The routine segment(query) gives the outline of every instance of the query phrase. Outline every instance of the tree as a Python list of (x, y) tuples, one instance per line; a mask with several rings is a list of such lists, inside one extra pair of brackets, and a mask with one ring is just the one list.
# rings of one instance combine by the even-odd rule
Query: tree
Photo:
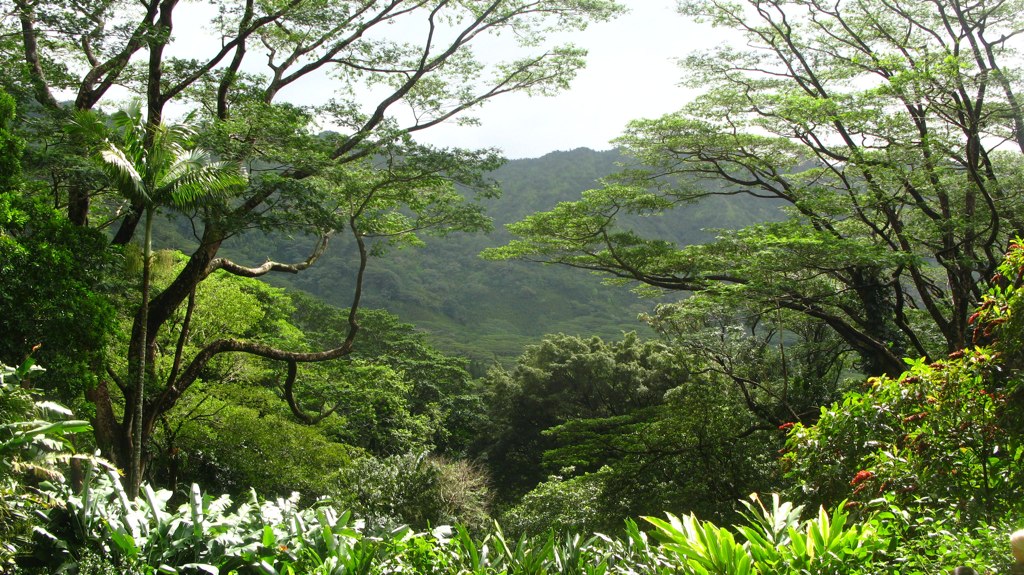
[[(965, 3), (959, 0), (838, 2), (774, 0), (736, 3), (695, 0), (681, 2), (681, 13), (737, 31), (747, 43), (741, 48), (728, 43), (684, 59), (688, 84), (706, 88), (705, 94), (673, 115), (634, 122), (617, 142), (636, 159), (636, 166), (581, 199), (529, 217), (509, 228), (521, 238), (488, 255), (560, 263), (663, 290), (688, 290), (742, 305), (764, 318), (783, 308), (825, 324), (861, 357), (862, 369), (871, 374), (900, 374), (904, 355), (936, 357), (963, 347), (970, 339), (969, 315), (995, 271), (1009, 238), (1023, 225), (1019, 182), (1024, 141), (1013, 43), (1024, 28), (1018, 2)], [(617, 224), (622, 214), (656, 214), (707, 197), (742, 194), (783, 203), (789, 219), (721, 234), (715, 242), (682, 248), (663, 240), (644, 238)]]
[[(496, 367), (489, 373), (484, 383), (487, 421), (477, 446), (490, 470), (501, 497), (511, 500), (537, 485), (546, 475), (542, 464), (546, 453), (560, 444), (548, 431), (567, 422), (612, 419), (630, 419), (634, 413), (661, 404), (666, 391), (682, 384), (688, 376), (688, 368), (669, 347), (654, 341), (643, 341), (633, 332), (620, 341), (608, 343), (596, 337), (585, 339), (560, 334), (546, 337), (539, 345), (528, 347), (511, 372)], [(594, 470), (602, 465), (599, 455), (594, 455), (578, 471)]]
[(754, 417), (754, 428), (734, 431), (743, 434), (774, 429), (798, 421), (812, 421), (817, 417), (820, 407), (838, 399), (845, 387), (844, 376), (849, 375), (849, 346), (823, 323), (799, 313), (779, 308), (764, 313), (762, 306), (702, 293), (693, 295), (682, 303), (658, 305), (653, 313), (641, 316), (661, 337), (679, 351), (698, 376), (733, 388), (741, 406)]
[[(129, 350), (145, 350), (133, 365), (155, 365), (156, 341), (180, 308), (193, 309), (195, 288), (217, 270), (251, 278), (277, 272), (298, 273), (315, 263), (334, 233), (350, 232), (356, 248), (351, 272), (357, 277), (345, 337), (318, 351), (300, 351), (230, 338), (211, 340), (169, 372), (159, 387), (149, 391), (118, 420), (110, 382), (128, 389), (118, 374), (105, 374), (88, 396), (96, 405), (95, 429), (99, 445), (123, 467), (130, 420), (142, 420), (142, 444), (147, 442), (157, 421), (203, 373), (212, 359), (225, 353), (247, 353), (286, 364), (283, 387), (301, 418), (316, 419), (293, 400), (298, 363), (334, 360), (351, 354), (357, 331), (362, 278), (371, 250), (395, 242), (416, 243), (416, 233), (479, 230), (488, 224), (478, 208), (453, 188), (456, 181), (485, 196), (496, 192), (479, 174), (499, 164), (494, 151), (443, 150), (417, 144), (411, 135), (465, 114), (493, 97), (512, 92), (547, 94), (564, 87), (583, 64), (583, 52), (571, 46), (544, 47), (544, 34), (614, 17), (622, 9), (610, 0), (494, 0), (466, 2), (410, 0), (210, 2), (218, 11), (210, 25), (222, 41), (208, 53), (191, 60), (171, 56), (176, 22), (191, 5), (169, 0), (75, 4), (16, 0), (3, 19), (4, 36), (21, 40), (0, 45), (5, 62), (17, 62), (22, 74), (6, 79), (38, 115), (36, 143), (61, 145), (73, 157), (79, 136), (53, 131), (46, 118), (62, 123), (65, 114), (53, 94), (59, 89), (75, 93), (74, 109), (91, 110), (109, 96), (112, 85), (123, 85), (144, 98), (146, 126), (159, 126), (170, 103), (192, 106), (200, 144), (224, 161), (242, 163), (251, 175), (247, 188), (235, 197), (210, 200), (190, 211), (198, 240), (181, 272), (159, 293), (136, 308)], [(118, 224), (112, 244), (127, 245), (147, 210), (140, 197), (122, 204), (77, 171), (63, 169), (42, 171), (71, 221), (79, 225), (107, 218)], [(253, 229), (284, 229), (313, 246), (307, 258), (294, 264), (272, 261), (250, 267), (220, 256), (223, 244)], [(332, 98), (317, 106), (302, 107), (280, 103), (283, 95), (314, 75), (334, 77)], [(527, 55), (513, 61), (486, 63), (475, 58), (471, 49), (484, 38), (505, 32)], [(338, 132), (316, 136), (310, 133), (316, 118), (330, 123)], [(183, 341), (189, 338), (187, 322), (178, 332)], [(154, 149), (154, 140), (143, 139), (146, 152)]]
[[(407, 416), (421, 421), (423, 435), (409, 439), (418, 443), (414, 445), (405, 442), (403, 450), (429, 448), (435, 453), (450, 457), (463, 456), (475, 439), (480, 426), (484, 425), (480, 385), (467, 371), (467, 360), (445, 354), (432, 347), (424, 334), (386, 311), (365, 309), (360, 318), (360, 344), (349, 357), (364, 365), (399, 375), (402, 383), (385, 390), (371, 390), (380, 383), (371, 377), (353, 377), (344, 404), (335, 412), (350, 418), (358, 408), (371, 413), (377, 410), (368, 405), (370, 398), (396, 394)], [(339, 309), (299, 292), (289, 294), (295, 308), (290, 320), (303, 334), (313, 348), (323, 347), (340, 338), (339, 328), (346, 325), (347, 310)], [(345, 380), (346, 369), (333, 363), (304, 368), (315, 373), (315, 377), (308, 377), (304, 390), (321, 396), (315, 401), (325, 401), (324, 394), (346, 388), (337, 382)], [(351, 444), (369, 448), (369, 442), (359, 434), (387, 434), (393, 432), (386, 423), (375, 429), (348, 429)], [(315, 378), (323, 383), (319, 386), (310, 385), (308, 380)], [(378, 455), (393, 455), (396, 451), (374, 451)]]
[(1022, 511), (1018, 494), (1024, 479), (1021, 412), (1024, 402), (1022, 391), (1020, 334), (1024, 268), (1024, 244), (1014, 239), (992, 287), (970, 319), (979, 331), (976, 344), (933, 362), (908, 359), (906, 371), (897, 377), (874, 377), (824, 409), (816, 425), (795, 425), (789, 433), (783, 463), (796, 489), (812, 502), (851, 500), (853, 506), (873, 509), (882, 502), (928, 516), (941, 501), (944, 519), (953, 525), (972, 526), (1018, 515)]
[(100, 365), (111, 327), (114, 311), (102, 289), (103, 278), (112, 258), (103, 250), (107, 242), (100, 231), (74, 226), (43, 199), (32, 194), (35, 185), (22, 176), (21, 164), (24, 142), (9, 130), (16, 120), (14, 100), (0, 88), (0, 287), (0, 361), (18, 365), (31, 354), (49, 367), (37, 379), (37, 385), (51, 393), (63, 386), (62, 400), (72, 399), (96, 380), (95, 367)]
[[(597, 338), (584, 339), (562, 335), (547, 337), (540, 345), (528, 348), (511, 373), (494, 369), (487, 379), (487, 426), (482, 430), (482, 457), (491, 470), (500, 501), (515, 504), (506, 510), (511, 525), (527, 531), (546, 530), (548, 523), (582, 529), (610, 530), (621, 526), (621, 518), (671, 509), (721, 518), (732, 517), (736, 500), (753, 491), (771, 490), (775, 483), (773, 462), (785, 436), (773, 425), (766, 425), (762, 414), (748, 407), (739, 388), (684, 347), (628, 334), (620, 341), (606, 343)], [(755, 389), (757, 402), (773, 398)]]
[(143, 418), (146, 381), (156, 374), (146, 368), (150, 353), (140, 347), (147, 339), (148, 310), (150, 301), (153, 224), (153, 218), (158, 208), (170, 205), (182, 210), (212, 196), (225, 196), (245, 186), (245, 180), (237, 166), (212, 161), (207, 152), (199, 148), (186, 149), (190, 133), (184, 126), (160, 124), (149, 126), (143, 121), (140, 108), (133, 106), (112, 116), (113, 123), (122, 131), (120, 144), (109, 144), (100, 152), (103, 162), (118, 191), (127, 199), (142, 206), (144, 214), (143, 256), (139, 329), (143, 332), (131, 340), (137, 347), (129, 350), (130, 364), (136, 368), (131, 375), (133, 386), (125, 391), (131, 431), (129, 444), (121, 450), (130, 454), (128, 469), (128, 494), (134, 499), (143, 475)]

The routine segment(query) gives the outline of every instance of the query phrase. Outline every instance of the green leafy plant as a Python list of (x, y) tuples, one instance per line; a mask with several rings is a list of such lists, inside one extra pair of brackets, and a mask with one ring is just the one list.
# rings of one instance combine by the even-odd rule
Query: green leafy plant
[(71, 435), (91, 429), (87, 421), (68, 419), (72, 413), (60, 404), (40, 399), (30, 386), (30, 375), (43, 370), (29, 358), (17, 368), (0, 363), (0, 566), (12, 567), (15, 556), (27, 551), (31, 541), (31, 531), (36, 522), (35, 514), (58, 503), (50, 495), (47, 486), (65, 481), (65, 468), (73, 453)]
[(655, 527), (654, 537), (662, 543), (662, 547), (674, 553), (686, 573), (732, 575), (762, 574), (766, 575), (856, 573), (869, 573), (878, 568), (883, 558), (880, 553), (889, 543), (885, 532), (877, 528), (875, 523), (850, 523), (848, 514), (841, 506), (830, 513), (821, 507), (815, 516), (801, 520), (802, 507), (781, 500), (779, 495), (773, 493), (771, 506), (767, 508), (756, 494), (744, 502), (746, 524), (735, 527), (736, 532), (698, 519), (692, 514), (681, 519), (669, 513), (667, 520), (649, 517), (644, 518)]
[(952, 507), (958, 519), (968, 524), (981, 520), (990, 521), (1012, 509), (1019, 509), (1018, 487), (1024, 478), (1024, 447), (1020, 440), (1020, 348), (1013, 345), (1019, 335), (1019, 315), (1012, 312), (1021, 306), (1020, 280), (1024, 265), (1024, 248), (1018, 239), (999, 268), (999, 279), (971, 319), (979, 345), (955, 351), (937, 362), (923, 359), (907, 360), (908, 369), (900, 376), (868, 378), (862, 389), (847, 394), (842, 401), (822, 409), (819, 420), (812, 426), (795, 425), (789, 433), (783, 463), (798, 489), (809, 499), (830, 505), (848, 497), (857, 505), (865, 505), (885, 495), (904, 509), (923, 499)]
[(661, 541), (664, 548), (676, 554), (685, 571), (692, 573), (723, 575), (750, 575), (756, 572), (753, 559), (741, 543), (737, 542), (733, 533), (725, 528), (718, 527), (709, 522), (701, 522), (692, 514), (681, 519), (668, 513), (668, 521), (650, 517), (644, 518), (656, 528), (655, 536)]

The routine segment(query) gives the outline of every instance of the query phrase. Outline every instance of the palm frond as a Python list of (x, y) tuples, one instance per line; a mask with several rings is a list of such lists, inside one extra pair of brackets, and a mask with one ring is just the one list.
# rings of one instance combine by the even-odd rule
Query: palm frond
[(130, 199), (140, 199), (148, 204), (152, 199), (146, 188), (145, 183), (134, 162), (127, 156), (123, 150), (112, 145), (101, 151), (101, 155), (105, 170), (114, 182), (119, 191)]
[(132, 199), (142, 199), (150, 209), (169, 204), (182, 208), (200, 201), (224, 198), (247, 184), (247, 179), (238, 165), (212, 161), (210, 153), (200, 148), (188, 148), (194, 133), (189, 126), (161, 124), (147, 127), (140, 107), (136, 104), (113, 115), (114, 123), (121, 131), (124, 140), (121, 146), (110, 145), (102, 154), (109, 174), (124, 194)]
[(106, 136), (108, 131), (106, 125), (102, 122), (94, 111), (88, 110), (74, 110), (70, 121), (65, 128), (66, 133), (78, 136), (88, 140), (103, 140)]
[(221, 162), (216, 162), (195, 167), (185, 172), (173, 182), (168, 191), (171, 202), (178, 207), (182, 207), (207, 200), (222, 199), (229, 196), (246, 185), (247, 180), (237, 165)]
[(110, 116), (110, 120), (117, 129), (126, 135), (130, 133), (137, 134), (144, 133), (145, 124), (142, 118), (142, 112), (141, 103), (134, 99), (127, 107), (114, 113)]

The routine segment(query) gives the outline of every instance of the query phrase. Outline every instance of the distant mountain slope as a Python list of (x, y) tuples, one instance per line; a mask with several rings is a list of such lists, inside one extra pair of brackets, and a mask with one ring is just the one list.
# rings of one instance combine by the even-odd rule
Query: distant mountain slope
[[(599, 186), (597, 180), (618, 170), (619, 152), (583, 149), (550, 153), (540, 158), (511, 161), (492, 175), (502, 184), (503, 196), (487, 205), (496, 229), (491, 235), (462, 234), (441, 239), (427, 238), (428, 247), (395, 251), (371, 260), (366, 279), (364, 306), (386, 309), (432, 334), (433, 343), (446, 351), (462, 354), (484, 364), (518, 357), (525, 345), (550, 332), (617, 338), (623, 330), (642, 330), (636, 315), (651, 308), (655, 302), (641, 299), (626, 288), (603, 286), (598, 278), (578, 270), (518, 262), (486, 262), (476, 255), (484, 248), (503, 244), (509, 237), (503, 226), (536, 211), (549, 209), (561, 201), (576, 200), (582, 191)], [(712, 203), (688, 206), (665, 216), (644, 219), (636, 224), (637, 231), (685, 243), (704, 241), (712, 236), (704, 228), (734, 228), (772, 216), (759, 204), (738, 197)], [(353, 285), (354, 250), (339, 238), (316, 266), (296, 276), (270, 278), (273, 283), (301, 289), (339, 306), (348, 306)], [(251, 262), (284, 255), (275, 253), (273, 238), (248, 237), (224, 248)]]

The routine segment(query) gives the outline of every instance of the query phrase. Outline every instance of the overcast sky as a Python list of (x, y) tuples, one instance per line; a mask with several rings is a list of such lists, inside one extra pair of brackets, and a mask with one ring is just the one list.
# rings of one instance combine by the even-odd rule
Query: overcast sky
[[(609, 141), (619, 135), (631, 119), (655, 117), (680, 108), (694, 93), (679, 87), (680, 71), (675, 60), (693, 51), (710, 47), (719, 35), (708, 26), (695, 24), (675, 11), (675, 0), (620, 0), (630, 11), (611, 22), (592, 24), (583, 32), (565, 33), (550, 39), (558, 43), (570, 42), (589, 51), (587, 68), (579, 73), (569, 90), (553, 97), (530, 97), (518, 94), (498, 96), (474, 114), (482, 121), (480, 126), (441, 125), (418, 133), (417, 140), (437, 145), (475, 148), (498, 147), (510, 158), (538, 157), (552, 151), (587, 147), (600, 150), (611, 148)], [(197, 3), (188, 5), (192, 21), (178, 19), (172, 49), (177, 56), (196, 57), (208, 54), (217, 41), (210, 31), (194, 24), (214, 14), (208, 5)], [(313, 79), (306, 85), (295, 84), (285, 89), (280, 96), (300, 104), (311, 104), (330, 91), (328, 79)], [(494, 59), (506, 59), (508, 54), (493, 54)]]
[(441, 126), (425, 131), (418, 139), (436, 144), (469, 147), (499, 146), (509, 158), (537, 157), (551, 151), (579, 148), (608, 149), (610, 140), (618, 136), (631, 119), (657, 116), (677, 109), (695, 94), (678, 86), (681, 74), (675, 59), (695, 50), (710, 47), (716, 35), (710, 26), (696, 24), (675, 12), (675, 0), (623, 0), (630, 12), (613, 21), (591, 25), (585, 31), (564, 35), (565, 39), (589, 51), (588, 65), (574, 81), (570, 90), (554, 97), (502, 96), (488, 103), (478, 115), (483, 123), (478, 127)]

